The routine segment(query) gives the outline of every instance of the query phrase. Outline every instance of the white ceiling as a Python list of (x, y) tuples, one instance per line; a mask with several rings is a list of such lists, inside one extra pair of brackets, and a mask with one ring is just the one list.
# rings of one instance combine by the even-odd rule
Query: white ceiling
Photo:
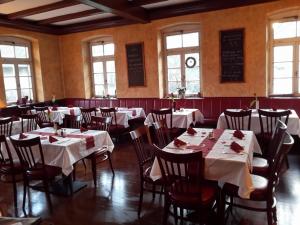
[(146, 9), (152, 9), (156, 8), (161, 7), (172, 5), (180, 4), (190, 2), (200, 1), (198, 0), (168, 0), (166, 1), (161, 2), (145, 5), (141, 6)]
[(113, 14), (109, 13), (102, 13), (101, 15), (101, 13), (98, 15), (94, 15), (81, 18), (69, 20), (53, 23), (53, 25), (67, 25), (83, 22), (89, 21), (93, 20), (106, 18), (114, 16)]

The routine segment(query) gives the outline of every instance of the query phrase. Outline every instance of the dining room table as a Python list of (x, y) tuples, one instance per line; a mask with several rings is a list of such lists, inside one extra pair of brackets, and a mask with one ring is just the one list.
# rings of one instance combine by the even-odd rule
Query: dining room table
[[(246, 199), (250, 197), (251, 191), (253, 191), (253, 184), (251, 176), (252, 167), (253, 153), (261, 154), (261, 149), (253, 131), (241, 131), (243, 135), (241, 139), (234, 136), (234, 130), (225, 129), (217, 129), (195, 128), (196, 133), (192, 135), (187, 132), (184, 133), (161, 150), (177, 154), (184, 154), (198, 151), (202, 151), (205, 166), (204, 173), (205, 178), (209, 180), (217, 181), (221, 187), (225, 183), (229, 183), (239, 187), (238, 192), (239, 196)], [(155, 159), (150, 172), (150, 176), (154, 181), (162, 177), (161, 171), (157, 159)], [(186, 144), (179, 146), (175, 143), (179, 140)], [(237, 145), (241, 148), (239, 151), (232, 147)]]
[[(204, 123), (204, 117), (202, 113), (199, 109), (186, 108), (182, 108), (173, 112), (172, 113), (172, 126), (178, 128), (182, 128), (186, 129), (192, 124), (194, 124), (195, 126), (196, 122)], [(155, 122), (153, 119), (152, 113), (149, 113), (146, 118), (144, 122), (145, 125), (150, 126)], [(167, 125), (170, 126), (170, 118), (169, 120), (170, 115), (167, 115)]]
[[(22, 122), (21, 118), (15, 118), (12, 122), (12, 126), (11, 135), (13, 135), (20, 134), (22, 131)], [(24, 127), (27, 127), (28, 120), (26, 119), (24, 119), (23, 122)], [(9, 118), (7, 117), (0, 117), (0, 120)], [(39, 128), (38, 126), (37, 124), (37, 128)]]
[[(299, 136), (300, 138), (300, 120), (295, 110), (291, 110), (291, 115), (290, 113), (287, 125), (287, 130), (290, 134)], [(250, 130), (254, 131), (255, 134), (259, 134), (261, 132), (260, 121), (259, 117), (258, 110), (254, 109), (252, 109)], [(219, 116), (217, 124), (217, 128), (224, 129), (228, 128), (226, 121), (226, 119), (224, 113), (223, 113)], [(275, 109), (277, 110), (271, 109), (264, 109), (262, 110), (271, 111), (281, 112), (283, 109)], [(238, 112), (242, 110), (243, 109), (228, 109), (226, 110)], [(246, 117), (244, 122), (248, 123), (248, 117), (247, 119)], [(286, 117), (282, 117), (282, 121), (284, 121)], [(266, 123), (266, 120), (263, 120), (263, 123)]]

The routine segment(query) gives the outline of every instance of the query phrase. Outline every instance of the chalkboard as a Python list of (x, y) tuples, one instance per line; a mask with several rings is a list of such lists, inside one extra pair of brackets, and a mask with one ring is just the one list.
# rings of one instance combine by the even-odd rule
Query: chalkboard
[(145, 86), (145, 80), (144, 59), (144, 52), (143, 43), (135, 43), (131, 44), (126, 44), (127, 67), (128, 71), (128, 79), (129, 87), (134, 86)]
[(220, 31), (220, 47), (221, 67), (221, 82), (244, 82), (244, 29), (242, 28), (240, 29), (228, 30), (224, 31)]

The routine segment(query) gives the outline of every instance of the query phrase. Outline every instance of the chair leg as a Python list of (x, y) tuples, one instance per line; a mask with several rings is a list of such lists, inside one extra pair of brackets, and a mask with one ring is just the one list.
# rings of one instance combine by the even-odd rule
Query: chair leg
[(22, 206), (24, 213), (25, 215), (26, 213), (25, 208), (26, 196), (27, 182), (24, 178), (23, 187), (23, 201)]
[(53, 211), (53, 209), (50, 195), (49, 190), (49, 188), (48, 181), (44, 180), (43, 182), (45, 190), (45, 192), (48, 203), (50, 210), (51, 214)]
[(76, 178), (76, 164), (77, 163), (73, 164), (73, 174), (72, 172), (73, 176), (73, 179), (75, 182)]
[(111, 170), (113, 174), (114, 177), (115, 174), (114, 169), (112, 164), (111, 157), (111, 152), (108, 151), (107, 154), (108, 154), (108, 158)]
[(93, 178), (95, 188), (97, 185), (97, 171), (96, 158), (94, 155), (91, 160), (91, 163)]
[(268, 225), (273, 225), (273, 220), (272, 211), (273, 213), (272, 205), (271, 205), (267, 203), (267, 217)]
[(177, 212), (177, 208), (174, 204), (173, 206), (174, 213), (174, 217), (175, 225), (179, 224), (178, 223), (178, 217)]
[(141, 179), (140, 188), (140, 196), (139, 200), (138, 213), (138, 218), (140, 218), (141, 208), (142, 208), (143, 196), (144, 187), (144, 183), (143, 179)]
[(16, 182), (15, 175), (12, 175), (13, 186), (14, 198), (14, 205), (16, 218), (18, 216), (18, 212), (17, 201), (17, 187)]
[(163, 221), (163, 225), (166, 225), (167, 224), (168, 216), (168, 215), (170, 204), (168, 200), (166, 195), (168, 194), (165, 194), (165, 198), (164, 209)]
[(156, 186), (155, 184), (152, 184), (152, 200), (154, 201), (155, 200), (155, 196)]
[(183, 225), (183, 217), (184, 217), (183, 213), (183, 209), (181, 207), (180, 209), (180, 224)]
[(277, 221), (277, 212), (276, 205), (272, 210), (273, 219), (276, 224)]

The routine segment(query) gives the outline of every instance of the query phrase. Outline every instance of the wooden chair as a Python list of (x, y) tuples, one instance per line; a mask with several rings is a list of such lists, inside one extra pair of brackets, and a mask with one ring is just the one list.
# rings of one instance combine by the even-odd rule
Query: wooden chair
[[(232, 207), (237, 207), (253, 211), (267, 212), (267, 217), (268, 225), (272, 225), (277, 222), (276, 207), (276, 201), (275, 194), (276, 188), (279, 182), (280, 171), (284, 162), (285, 157), (293, 145), (294, 141), (292, 137), (286, 131), (284, 137), (284, 138), (278, 146), (278, 150), (276, 154), (271, 165), (270, 172), (270, 177), (266, 178), (256, 175), (251, 175), (254, 190), (251, 193), (249, 199), (243, 199), (243, 202), (233, 202), (234, 198), (240, 198), (238, 194), (238, 187), (234, 185), (226, 183), (223, 187), (222, 192), (223, 200), (221, 200), (230, 206), (229, 210), (232, 211)], [(250, 205), (252, 206), (241, 204), (247, 200), (260, 202), (265, 202), (267, 207), (258, 208), (259, 203)], [(230, 201), (226, 201), (226, 196), (230, 196)]]
[(38, 124), (40, 128), (49, 127), (53, 127), (53, 123), (51, 122), (49, 117), (47, 113), (48, 112), (48, 108), (47, 106), (43, 107), (38, 107), (34, 106), (35, 111), (36, 109), (37, 119), (37, 124)]
[(270, 175), (270, 171), (271, 165), (274, 160), (275, 155), (277, 154), (278, 148), (277, 146), (281, 143), (284, 137), (285, 132), (287, 129), (287, 127), (282, 121), (278, 120), (276, 126), (274, 130), (269, 144), (266, 152), (265, 155), (266, 158), (256, 156), (254, 157), (253, 158), (252, 167), (253, 165), (252, 173), (258, 175), (262, 176), (267, 177)]
[[(164, 151), (155, 146), (154, 152), (159, 164), (163, 180), (166, 186), (165, 189), (165, 198), (164, 209), (163, 224), (167, 224), (168, 215), (170, 212), (170, 206), (173, 205), (173, 213), (176, 225), (179, 217), (181, 220), (181, 225), (183, 220), (189, 220), (183, 214), (184, 209), (189, 210), (197, 210), (197, 213), (202, 214), (207, 211), (212, 213), (212, 209), (216, 202), (217, 196), (217, 187), (209, 183), (204, 180), (204, 161), (201, 151), (183, 154), (176, 154)], [(180, 216), (177, 215), (178, 207), (180, 210)]]
[(22, 175), (22, 167), (20, 163), (21, 162), (14, 161), (11, 154), (11, 151), (8, 144), (7, 143), (5, 134), (1, 134), (0, 137), (0, 176), (4, 175), (8, 177), (11, 177), (11, 181), (13, 185), (14, 201), (15, 212), (16, 216), (18, 215), (17, 204), (17, 184), (16, 186), (17, 181), (17, 177), (18, 175)]
[(157, 145), (161, 148), (163, 148), (171, 142), (171, 140), (169, 130), (166, 126), (165, 128), (165, 122), (163, 121), (158, 121), (154, 123), (153, 124), (156, 140), (156, 145)]
[(0, 118), (0, 135), (2, 135), (7, 136), (5, 137), (11, 136), (12, 128), (12, 124), (13, 122), (11, 117), (7, 117), (5, 118)]
[(96, 116), (96, 108), (94, 107), (92, 108), (80, 108), (83, 121), (84, 128), (85, 126), (86, 128), (91, 125), (91, 122), (92, 116)]
[(251, 117), (252, 111), (251, 109), (249, 110), (233, 111), (225, 110), (224, 113), (228, 129), (237, 130), (250, 130), (251, 124)]
[[(141, 209), (142, 208), (143, 196), (144, 191), (147, 191), (152, 192), (153, 196), (153, 200), (155, 197), (155, 193), (157, 193), (156, 188), (157, 184), (158, 185), (162, 186), (163, 184), (161, 179), (154, 181), (150, 178), (150, 172), (154, 159), (154, 148), (153, 148), (151, 139), (148, 127), (146, 126), (142, 126), (140, 127), (139, 127), (135, 130), (130, 132), (130, 135), (133, 142), (136, 155), (138, 160), (140, 175), (140, 194), (138, 210), (138, 217), (140, 217)], [(151, 185), (152, 187), (151, 189), (147, 187), (147, 185)], [(158, 192), (161, 193), (162, 191)]]
[(17, 108), (18, 106), (19, 115), (26, 114), (31, 114), (31, 107), (30, 106), (22, 105), (18, 105)]
[(73, 115), (68, 115), (66, 114), (63, 120), (63, 127), (66, 128), (70, 128), (79, 129), (81, 126), (81, 121), (79, 116)]
[[(99, 149), (90, 155), (86, 157), (87, 159), (91, 160), (91, 164), (93, 176), (94, 184), (96, 188), (97, 185), (97, 164), (104, 161), (109, 160), (110, 167), (114, 177), (114, 171), (111, 159), (111, 152), (106, 148), (101, 148)], [(92, 129), (99, 130), (108, 131), (111, 123), (111, 117), (102, 117), (92, 116), (91, 119), (91, 123)]]
[(124, 125), (117, 124), (116, 108), (112, 108), (104, 107), (105, 108), (100, 108), (101, 113), (102, 117), (112, 117), (112, 121), (109, 129), (109, 133), (111, 137), (116, 139), (117, 142), (121, 136), (127, 132), (128, 132), (128, 129), (123, 126)]
[(164, 122), (163, 126), (169, 129), (170, 136), (172, 140), (177, 137), (182, 133), (183, 133), (182, 129), (173, 127), (173, 112), (172, 108), (165, 108), (163, 109), (155, 110), (151, 110), (151, 113), (153, 122), (157, 122), (160, 121)]
[(129, 119), (128, 122), (130, 129), (130, 131), (132, 131), (138, 128), (139, 127), (144, 126), (144, 124), (145, 118), (143, 117), (136, 117), (138, 118)]
[(23, 140), (19, 140), (11, 138), (10, 139), (16, 151), (20, 161), (23, 171), (24, 182), (23, 203), (23, 209), (25, 213), (26, 189), (32, 187), (31, 181), (35, 181), (42, 180), (43, 186), (50, 209), (52, 212), (52, 205), (49, 190), (49, 185), (50, 181), (54, 180), (54, 178), (62, 173), (61, 168), (56, 167), (47, 165), (45, 163), (43, 151), (39, 137), (35, 137), (35, 138)]
[(35, 114), (23, 114), (19, 117), (21, 117), (21, 123), (22, 129), (22, 133), (25, 132), (29, 132), (33, 130), (36, 130), (37, 128), (37, 115)]

